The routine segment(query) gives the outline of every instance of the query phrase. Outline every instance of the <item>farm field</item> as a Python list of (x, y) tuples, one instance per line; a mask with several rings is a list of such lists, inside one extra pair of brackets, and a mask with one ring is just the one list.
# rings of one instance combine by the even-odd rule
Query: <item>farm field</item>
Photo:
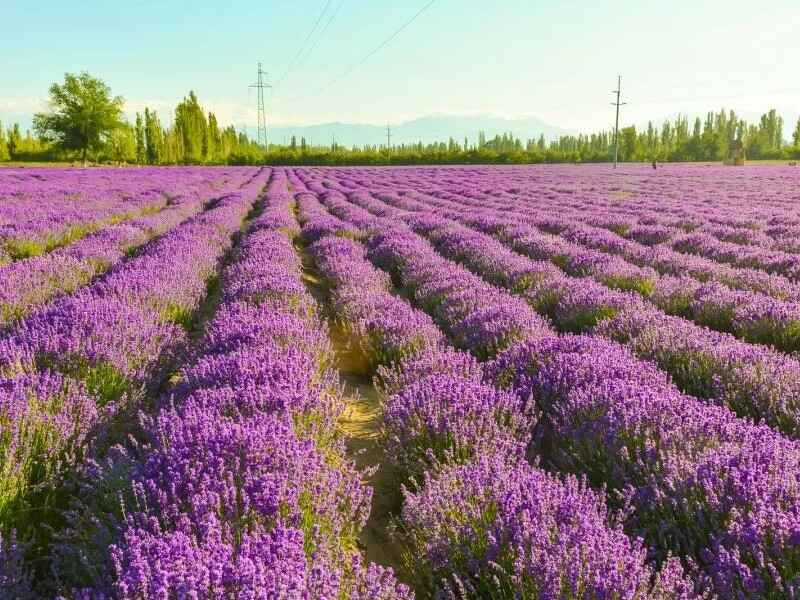
[(777, 165), (737, 168), (668, 164), (654, 170), (648, 165), (605, 165), (330, 168), (217, 167), (106, 169), (0, 169), (0, 598), (313, 598), (563, 598), (586, 599), (795, 598), (800, 591), (800, 169)]

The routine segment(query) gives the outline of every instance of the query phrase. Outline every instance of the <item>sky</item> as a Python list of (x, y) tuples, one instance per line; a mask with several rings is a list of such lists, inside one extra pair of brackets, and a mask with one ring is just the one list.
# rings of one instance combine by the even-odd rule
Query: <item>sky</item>
[[(749, 0), (558, 0), (402, 0), (259, 0), (82, 2), (4, 0), (0, 52), (0, 120), (29, 122), (31, 114), (45, 107), (48, 86), (68, 72), (88, 71), (106, 81), (115, 93), (124, 96), (129, 115), (150, 105), (169, 123), (172, 108), (190, 90), (195, 90), (204, 106), (217, 114), (220, 123), (253, 126), (256, 122), (256, 95), (248, 85), (256, 80), (256, 63), (261, 60), (273, 86), (266, 96), (269, 122), (298, 125), (325, 122), (396, 123), (430, 114), (487, 114), (506, 117), (536, 116), (553, 125), (581, 131), (605, 129), (613, 124), (612, 90), (622, 75), (622, 124), (661, 120), (681, 112), (695, 114), (724, 106), (752, 116), (772, 107), (796, 117), (800, 103), (800, 35), (800, 1), (770, 0), (767, 8)], [(418, 17), (376, 53), (371, 52), (425, 7)]]

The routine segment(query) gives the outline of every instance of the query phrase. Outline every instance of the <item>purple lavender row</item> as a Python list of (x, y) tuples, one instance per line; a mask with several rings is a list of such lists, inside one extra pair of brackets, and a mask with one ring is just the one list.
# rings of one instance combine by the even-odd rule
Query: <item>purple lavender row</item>
[[(654, 573), (646, 564), (647, 552), (639, 542), (632, 543), (618, 527), (611, 527), (602, 497), (585, 489), (575, 480), (561, 481), (523, 463), (525, 448), (536, 418), (511, 397), (480, 382), (480, 366), (467, 356), (443, 348), (440, 344), (429, 345), (423, 353), (386, 361), (392, 368), (379, 370), (387, 396), (384, 414), (386, 451), (404, 482), (419, 491), (407, 494), (402, 517), (410, 564), (406, 565), (420, 592), (438, 597), (458, 597), (459, 589), (481, 597), (514, 597), (514, 590), (525, 589), (556, 597), (571, 592), (582, 596), (657, 597), (662, 594), (677, 598), (682, 590), (688, 598), (690, 585), (683, 581), (676, 562), (651, 585)], [(387, 296), (388, 280), (371, 268), (354, 241), (331, 236), (316, 242), (311, 248), (324, 274), (333, 280), (335, 291), (349, 284)], [(353, 294), (339, 301), (338, 313), (361, 313), (363, 297)], [(406, 339), (426, 335), (430, 328), (406, 316)], [(372, 313), (375, 321), (386, 319), (377, 329), (394, 328), (394, 317), (379, 308)], [(588, 544), (593, 546), (590, 563), (575, 559)], [(515, 500), (498, 511), (493, 507), (515, 489)], [(552, 533), (546, 542), (539, 534), (543, 528)], [(493, 540), (489, 545), (480, 545), (481, 538)], [(527, 509), (526, 518), (520, 521), (520, 512)], [(336, 204), (328, 196), (327, 205)]]
[[(611, 288), (637, 291), (666, 313), (691, 319), (700, 325), (738, 337), (746, 341), (773, 346), (779, 350), (789, 352), (800, 350), (800, 302), (781, 300), (759, 293), (731, 289), (723, 284), (715, 282), (702, 283), (691, 277), (660, 276), (652, 269), (636, 267), (605, 253), (581, 249), (573, 244), (547, 234), (541, 234), (524, 225), (510, 225), (506, 222), (480, 217), (459, 218), (498, 237), (517, 250), (532, 258), (554, 262), (570, 275), (577, 277), (590, 277)], [(591, 234), (585, 232), (578, 234), (573, 230), (568, 238), (586, 241)]]
[(56, 247), (65, 245), (87, 234), (104, 222), (113, 222), (150, 206), (162, 206), (164, 202), (179, 196), (216, 196), (225, 186), (239, 183), (253, 170), (249, 169), (211, 171), (207, 169), (191, 169), (182, 172), (170, 169), (101, 169), (89, 171), (71, 170), (26, 170), (22, 171), (6, 170), (0, 175), (0, 238), (9, 258), (20, 258), (41, 254)]
[[(9, 425), (2, 439), (3, 474), (11, 472), (8, 520), (0, 524), (4, 531), (16, 529), (33, 554), (49, 553), (48, 528), (61, 508), (45, 491), (58, 498), (58, 475), (79, 465), (86, 454), (102, 448), (117, 435), (107, 427), (122, 428), (127, 408), (141, 399), (141, 390), (158, 385), (166, 371), (187, 345), (187, 333), (173, 321), (175, 313), (154, 311), (152, 307), (179, 306), (184, 314), (198, 306), (205, 289), (205, 282), (262, 184), (258, 179), (237, 192), (218, 199), (213, 207), (145, 246), (138, 256), (122, 263), (91, 286), (34, 313), (13, 326), (0, 341), (0, 373), (12, 390), (3, 406), (2, 419)], [(63, 384), (43, 385), (38, 382), (63, 380)], [(18, 389), (22, 381), (28, 392), (12, 391)]]
[[(302, 285), (300, 262), (284, 230), (294, 230), (284, 178), (277, 174), (270, 183), (265, 210), (252, 221), (247, 234), (222, 278), (222, 301), (201, 342), (196, 362), (182, 371), (180, 389), (149, 426), (154, 448), (133, 474), (134, 484), (148, 500), (149, 511), (127, 517), (119, 542), (110, 548), (115, 575), (111, 587), (114, 597), (143, 599), (177, 595), (211, 599), (217, 597), (399, 599), (410, 597), (406, 588), (396, 583), (390, 571), (362, 563), (354, 551), (355, 539), (367, 516), (370, 496), (352, 462), (344, 457), (341, 444), (327, 439), (340, 409), (328, 368), (331, 350), (324, 328), (316, 315), (315, 304)], [(316, 415), (316, 427), (307, 428)]]
[[(662, 245), (654, 247), (625, 239), (616, 233), (587, 225), (576, 226), (573, 220), (553, 216), (552, 211), (523, 212), (516, 205), (508, 205), (489, 212), (482, 206), (479, 214), (493, 215), (508, 222), (510, 212), (516, 214), (511, 224), (516, 225), (522, 220), (522, 231), (511, 230), (510, 236), (539, 236), (539, 243), (554, 252), (562, 252), (555, 257), (567, 268), (573, 262), (576, 269), (590, 269), (592, 275), (604, 277), (604, 269), (610, 270), (609, 283), (632, 287), (643, 293), (648, 293), (654, 286), (654, 269), (663, 275), (680, 276), (687, 274), (703, 282), (713, 280), (734, 288), (767, 294), (778, 299), (800, 301), (800, 287), (783, 276), (749, 268), (733, 268), (698, 256), (682, 254)], [(464, 205), (458, 206), (462, 196), (448, 193), (448, 201), (422, 194), (417, 196), (423, 203), (406, 199), (406, 204), (412, 202), (412, 210), (427, 209), (425, 202), (433, 203), (444, 210), (455, 209), (456, 213), (441, 213), (451, 218), (463, 217)], [(579, 247), (546, 234), (562, 234), (568, 241), (619, 256), (641, 269), (597, 255), (588, 255)], [(527, 227), (530, 223), (546, 233), (540, 233)], [(613, 276), (616, 271), (620, 277)], [(608, 220), (600, 214), (601, 219)]]
[[(545, 264), (531, 262), (482, 235), (453, 225), (442, 219), (420, 217), (414, 223), (415, 228), (433, 239), (439, 249), (452, 258), (461, 261), (494, 283), (524, 294), (539, 311), (549, 315), (562, 331), (590, 331), (601, 319), (615, 317), (601, 332), (634, 348), (638, 355), (653, 360), (670, 373), (685, 392), (723, 402), (741, 415), (761, 419), (793, 436), (797, 435), (800, 367), (796, 360), (761, 347), (742, 343), (727, 335), (718, 334), (648, 308), (634, 296), (612, 291), (588, 281), (565, 278)], [(798, 339), (798, 327), (790, 312), (743, 293), (736, 300), (739, 306), (737, 328), (753, 340), (773, 343), (791, 349)], [(732, 321), (731, 295), (709, 284), (696, 292), (703, 297), (702, 309), (696, 306), (702, 322), (723, 328), (725, 319)], [(553, 256), (553, 252), (537, 243), (541, 235), (518, 225), (515, 230), (524, 232), (516, 242), (535, 256)], [(665, 296), (664, 303), (673, 302), (676, 294), (691, 293), (692, 287), (676, 285), (674, 296)]]
[(671, 558), (658, 573), (649, 564), (647, 551), (639, 540), (631, 541), (618, 524), (613, 526), (602, 493), (593, 492), (575, 478), (558, 478), (524, 462), (526, 444), (535, 419), (512, 395), (480, 382), (480, 368), (455, 351), (427, 354), (401, 363), (392, 371), (393, 393), (387, 397), (385, 411), (386, 430), (384, 443), (389, 457), (409, 482), (401, 514), (401, 540), (407, 551), (408, 568), (421, 595), (440, 598), (488, 597), (497, 598), (542, 597), (691, 598), (695, 595), (677, 560)]
[[(535, 313), (524, 301), (517, 299), (500, 289), (485, 282), (465, 269), (439, 256), (431, 246), (419, 243), (418, 236), (405, 228), (378, 225), (373, 216), (372, 222), (379, 232), (368, 241), (370, 259), (381, 267), (390, 272), (403, 289), (425, 310), (430, 313), (458, 348), (468, 350), (480, 358), (488, 358), (519, 340), (549, 334), (551, 330), (547, 321)], [(329, 197), (325, 200), (334, 213), (343, 208), (345, 201)], [(357, 207), (350, 205), (348, 213), (357, 212)], [(369, 221), (367, 216), (361, 215), (363, 221)]]
[(673, 377), (678, 386), (687, 393), (724, 404), (740, 415), (766, 421), (770, 425), (794, 437), (800, 434), (800, 364), (796, 359), (762, 346), (744, 343), (729, 335), (708, 330), (679, 317), (670, 316), (648, 306), (635, 294), (610, 290), (591, 280), (573, 279), (554, 272), (548, 265), (531, 261), (509, 250), (488, 236), (457, 226), (446, 220), (433, 217), (418, 217), (414, 227), (432, 239), (440, 251), (494, 282), (523, 295), (537, 310), (550, 316), (561, 331), (589, 331), (628, 344), (638, 356), (654, 361)]
[[(367, 362), (370, 371), (439, 346), (444, 342), (442, 335), (435, 323), (425, 314), (412, 308), (405, 300), (391, 293), (392, 283), (388, 275), (372, 266), (366, 258), (366, 250), (359, 242), (336, 235), (327, 234), (319, 238), (308, 249), (329, 289), (331, 307), (337, 319), (337, 324)], [(322, 230), (320, 223), (330, 224), (335, 219), (340, 222), (338, 231), (349, 231), (348, 227), (330, 215), (321, 214), (321, 204), (314, 205), (306, 194), (303, 198), (300, 215), (303, 222), (303, 238), (308, 239)]]
[(595, 337), (567, 336), (523, 343), (502, 354), (487, 369), (487, 377), (516, 393), (522, 399), (535, 398), (543, 415), (538, 440), (557, 469), (586, 475), (594, 486), (606, 487), (617, 508), (627, 507), (626, 530), (642, 537), (665, 557), (669, 552), (685, 557), (700, 587), (707, 586), (720, 598), (794, 597), (800, 590), (798, 565), (798, 517), (800, 513), (800, 446), (764, 426), (757, 426), (738, 418), (724, 408), (705, 405), (694, 398), (680, 394), (655, 367), (636, 359), (619, 345)]
[(202, 210), (202, 201), (199, 197), (178, 202), (172, 202), (170, 206), (158, 212), (142, 216), (127, 222), (109, 226), (74, 243), (45, 255), (18, 261), (0, 268), (0, 275), (6, 283), (0, 291), (0, 323), (6, 323), (23, 317), (36, 307), (49, 301), (57, 295), (70, 294), (116, 264), (134, 249), (175, 226), (181, 221)]
[[(724, 597), (732, 597), (741, 591), (747, 597), (791, 592), (794, 587), (791, 555), (795, 552), (793, 521), (800, 505), (795, 482), (800, 478), (798, 445), (767, 428), (754, 426), (724, 409), (709, 406), (691, 397), (680, 394), (660, 371), (634, 358), (622, 346), (600, 339), (584, 337), (547, 337), (520, 344), (502, 354), (489, 367), (490, 378), (514, 391), (523, 403), (535, 398), (544, 418), (539, 434), (548, 456), (560, 469), (588, 475), (593, 484), (624, 494), (617, 506), (632, 503), (635, 508), (627, 522), (630, 529), (643, 536), (666, 557), (670, 551), (699, 561), (698, 582), (710, 585)], [(726, 495), (738, 480), (757, 478), (759, 484), (744, 495)], [(705, 484), (699, 473), (713, 477), (709, 482), (717, 491), (710, 500), (694, 491)], [(766, 511), (780, 520), (770, 528), (759, 520)], [(692, 506), (680, 505), (684, 497), (698, 498)], [(759, 464), (771, 465), (763, 474), (753, 469)], [(779, 468), (784, 477), (776, 480), (772, 474)], [(766, 552), (767, 564), (759, 565)]]

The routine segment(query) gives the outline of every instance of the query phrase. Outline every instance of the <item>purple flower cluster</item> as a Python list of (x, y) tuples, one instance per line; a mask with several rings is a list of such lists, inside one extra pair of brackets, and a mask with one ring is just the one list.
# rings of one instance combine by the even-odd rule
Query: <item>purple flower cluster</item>
[[(71, 293), (123, 259), (126, 255), (152, 238), (172, 229), (181, 221), (200, 211), (207, 196), (199, 195), (213, 193), (210, 183), (215, 181), (210, 174), (199, 182), (190, 177), (183, 186), (180, 178), (164, 181), (163, 188), (158, 191), (148, 188), (142, 194), (149, 197), (154, 194), (160, 198), (162, 203), (142, 210), (140, 216), (131, 213), (130, 218), (104, 226), (98, 230), (49, 253), (16, 261), (0, 267), (0, 277), (5, 282), (0, 292), (0, 324), (23, 317), (33, 309), (58, 295)], [(134, 179), (140, 188), (155, 183)], [(234, 190), (244, 179), (240, 177), (230, 184)]]
[[(285, 178), (276, 175), (268, 187), (265, 210), (253, 219), (229, 266), (222, 273), (221, 305), (207, 326), (195, 359), (180, 372), (177, 388), (155, 417), (144, 421), (151, 446), (141, 464), (132, 469), (132, 488), (140, 510), (128, 514), (111, 550), (113, 577), (105, 586), (115, 598), (195, 597), (400, 599), (410, 597), (406, 588), (396, 583), (391, 572), (373, 565), (365, 566), (354, 551), (357, 536), (368, 515), (371, 495), (351, 461), (344, 456), (341, 443), (330, 437), (341, 407), (328, 363), (331, 351), (312, 299), (302, 287), (300, 262), (291, 258), (292, 241), (283, 231), (296, 229), (282, 213), (289, 210)], [(294, 290), (294, 294), (281, 299), (284, 290)], [(87, 598), (100, 593), (85, 591)]]
[(391, 393), (386, 399), (384, 446), (409, 487), (405, 492), (399, 534), (408, 552), (408, 568), (421, 594), (444, 598), (483, 597), (504, 598), (549, 597), (692, 598), (695, 592), (676, 559), (668, 559), (659, 573), (649, 567), (647, 550), (640, 541), (631, 541), (618, 525), (612, 525), (601, 494), (590, 491), (575, 479), (562, 480), (524, 462), (526, 446), (536, 421), (532, 406), (481, 381), (479, 367), (462, 354), (451, 350), (434, 352), (394, 365)]
[(620, 507), (631, 507), (625, 524), (659, 550), (693, 558), (718, 594), (725, 597), (796, 593), (796, 574), (790, 567), (798, 550), (795, 526), (800, 504), (798, 491), (800, 446), (769, 429), (738, 418), (724, 408), (708, 406), (678, 392), (654, 366), (643, 363), (617, 344), (588, 336), (544, 339), (517, 346), (497, 358), (487, 369), (487, 377), (526, 399), (534, 399), (542, 411), (541, 443), (551, 461), (561, 470), (585, 474), (594, 485), (607, 487)]
[[(745, 343), (730, 335), (714, 332), (681, 318), (668, 316), (644, 302), (638, 295), (609, 289), (595, 281), (566, 277), (511, 251), (489, 236), (452, 223), (446, 219), (424, 215), (410, 219), (411, 226), (433, 240), (442, 254), (462, 263), (478, 274), (512, 289), (519, 289), (532, 306), (549, 315), (562, 331), (592, 332), (629, 344), (639, 356), (656, 361), (662, 369), (671, 374), (681, 389), (688, 393), (725, 404), (741, 415), (763, 420), (787, 433), (798, 435), (800, 387), (800, 363), (795, 359), (762, 346)], [(728, 325), (746, 339), (768, 342), (790, 349), (797, 340), (798, 324), (794, 314), (794, 305), (759, 296), (760, 302), (743, 292), (734, 292), (718, 283), (685, 288), (677, 281), (669, 279), (670, 289), (659, 289), (655, 295), (659, 303), (680, 313), (689, 310), (701, 323), (723, 329)], [(485, 331), (463, 315), (459, 315), (462, 325), (471, 336), (483, 336)], [(440, 274), (436, 279), (436, 290), (444, 291), (450, 303), (461, 298), (452, 287), (440, 287), (445, 279)], [(540, 239), (547, 234), (531, 232), (532, 228), (515, 225), (515, 231), (525, 231), (524, 239)]]
[(369, 240), (370, 256), (376, 263), (390, 270), (400, 281), (409, 294), (427, 311), (433, 314), (446, 333), (454, 340), (456, 346), (470, 351), (480, 358), (490, 357), (520, 340), (547, 335), (551, 332), (547, 321), (535, 313), (526, 303), (487, 283), (463, 268), (441, 257), (434, 248), (413, 232), (399, 228), (386, 227)]
[(142, 390), (159, 387), (167, 369), (187, 345), (187, 332), (171, 321), (175, 315), (153, 312), (152, 307), (162, 306), (178, 292), (188, 311), (197, 308), (206, 290), (205, 285), (263, 183), (261, 174), (234, 193), (224, 196), (203, 212), (147, 244), (137, 256), (120, 262), (108, 274), (74, 295), (64, 297), (18, 321), (0, 339), (0, 386), (2, 390), (0, 450), (4, 462), (0, 484), (12, 510), (0, 512), (0, 529), (17, 529), (23, 541), (31, 540), (34, 552), (48, 553), (49, 529), (59, 509), (60, 478), (80, 465), (87, 454), (100, 453), (125, 431), (124, 409), (142, 400)]
[[(672, 559), (658, 575), (647, 564), (647, 552), (640, 543), (629, 540), (618, 526), (611, 526), (602, 499), (574, 480), (563, 482), (525, 464), (526, 448), (536, 423), (535, 405), (481, 382), (482, 368), (469, 356), (453, 350), (435, 348), (380, 369), (378, 379), (385, 394), (383, 446), (404, 482), (415, 493), (407, 492), (401, 522), (401, 538), (408, 550), (408, 568), (420, 593), (454, 598), (463, 596), (514, 597), (521, 591), (545, 595), (578, 594), (624, 597), (693, 597), (693, 586), (685, 580), (680, 565)], [(357, 243), (332, 237), (319, 241), (321, 262), (337, 252), (350, 260), (362, 258)], [(376, 261), (392, 260), (392, 255), (381, 254), (380, 244), (393, 244), (395, 248), (406, 242), (431, 251), (419, 238), (403, 230), (375, 236)], [(531, 554), (531, 545), (543, 526), (550, 532), (550, 543), (564, 553), (563, 560), (549, 560), (550, 549)], [(517, 503), (499, 509), (505, 489), (496, 497), (487, 487), (489, 481), (516, 482)], [(525, 498), (536, 499), (530, 506), (542, 507), (553, 501), (555, 521), (540, 513), (518, 520)], [(385, 293), (387, 282), (380, 276), (362, 280)], [(597, 541), (597, 552), (588, 550), (586, 536)], [(524, 492), (527, 486), (537, 490), (530, 497)], [(401, 264), (411, 269), (414, 264), (409, 260)], [(542, 481), (542, 490), (533, 483)]]
[[(326, 235), (310, 246), (309, 251), (318, 269), (330, 288), (330, 301), (331, 307), (341, 327), (366, 358), (371, 371), (441, 345), (443, 338), (442, 333), (428, 315), (411, 307), (406, 301), (390, 292), (392, 285), (388, 275), (372, 266), (366, 257), (366, 250), (360, 242), (334, 235)], [(305, 222), (303, 229), (315, 227), (316, 217), (313, 211), (307, 214), (301, 214)]]
[(588, 490), (575, 479), (560, 480), (525, 464), (514, 464), (484, 456), (476, 462), (449, 470), (435, 478), (428, 478), (420, 492), (407, 494), (403, 511), (403, 520), (423, 565), (417, 573), (421, 581), (438, 590), (438, 597), (453, 599), (467, 597), (514, 598), (625, 598), (682, 599), (695, 597), (691, 584), (685, 580), (679, 563), (671, 558), (658, 574), (646, 565), (646, 549), (638, 542), (632, 542), (619, 527), (609, 526), (607, 510), (600, 496)]
[(228, 169), (217, 171), (193, 168), (185, 170), (167, 169), (84, 170), (42, 170), (38, 169), (4, 170), (0, 177), (0, 255), (5, 255), (8, 260), (36, 256), (73, 242), (102, 227), (133, 219), (139, 214), (161, 209), (165, 206), (181, 202), (183, 198), (212, 197), (222, 187), (234, 188), (245, 181), (253, 171)]

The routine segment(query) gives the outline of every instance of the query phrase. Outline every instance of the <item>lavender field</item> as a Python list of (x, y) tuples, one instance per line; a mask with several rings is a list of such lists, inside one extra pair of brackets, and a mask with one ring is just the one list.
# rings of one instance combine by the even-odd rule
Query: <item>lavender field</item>
[(579, 599), (800, 598), (800, 169), (775, 166), (732, 168), (670, 164), (653, 171), (649, 165), (516, 167), (0, 169), (0, 598), (126, 599)]

